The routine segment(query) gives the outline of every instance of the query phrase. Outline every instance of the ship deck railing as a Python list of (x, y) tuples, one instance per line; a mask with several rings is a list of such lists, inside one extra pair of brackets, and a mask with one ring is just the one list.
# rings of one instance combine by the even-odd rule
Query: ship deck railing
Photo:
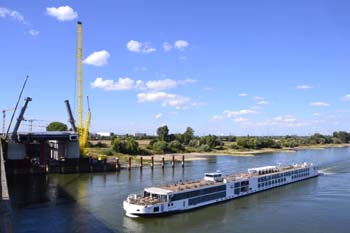
[(277, 168), (274, 172), (270, 173), (262, 174), (238, 173), (238, 174), (227, 175), (223, 177), (224, 179), (223, 181), (217, 182), (202, 180), (198, 180), (182, 182), (177, 183), (168, 185), (161, 185), (159, 188), (165, 189), (170, 191), (177, 192), (194, 189), (199, 188), (205, 186), (210, 186), (214, 185), (223, 184), (225, 183), (225, 180), (230, 182), (231, 181), (241, 181), (246, 180), (253, 177), (258, 177), (264, 175), (269, 175), (274, 174), (279, 172), (283, 172), (294, 169), (300, 168), (304, 168), (308, 165), (301, 164), (297, 164), (295, 165), (281, 166)]
[(144, 197), (130, 198), (130, 197), (127, 199), (128, 203), (133, 204), (140, 205), (144, 205), (144, 206), (148, 205), (152, 205), (157, 204), (162, 202), (162, 201), (156, 198), (150, 197), (152, 196), (146, 196), (148, 197)]

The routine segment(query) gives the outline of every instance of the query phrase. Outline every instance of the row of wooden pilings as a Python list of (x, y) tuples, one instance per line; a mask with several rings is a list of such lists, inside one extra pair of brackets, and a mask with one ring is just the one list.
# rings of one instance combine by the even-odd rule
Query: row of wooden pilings
[[(128, 162), (127, 167), (129, 170), (132, 168), (132, 158), (130, 155), (128, 158)], [(154, 161), (154, 156), (151, 156), (151, 161), (150, 166), (152, 170), (155, 166)], [(174, 168), (176, 162), (174, 154), (172, 157), (171, 164), (172, 168)], [(182, 168), (186, 167), (185, 166), (185, 157), (186, 156), (182, 155), (181, 164)], [(164, 156), (162, 156), (161, 161), (161, 166), (164, 170), (165, 164), (165, 160)], [(116, 168), (119, 169), (121, 168), (120, 162), (118, 157), (116, 160)], [(140, 161), (139, 163), (141, 170), (144, 166), (143, 161), (143, 157), (140, 157)]]

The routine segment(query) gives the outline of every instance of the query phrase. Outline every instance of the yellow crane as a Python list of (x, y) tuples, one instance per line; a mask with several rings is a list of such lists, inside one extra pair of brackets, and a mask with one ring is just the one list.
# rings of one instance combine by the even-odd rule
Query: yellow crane
[(83, 86), (82, 71), (82, 23), (78, 20), (77, 27), (77, 124), (78, 122), (77, 127), (79, 137), (79, 141), (81, 152), (85, 153), (84, 152), (87, 145), (89, 133), (89, 129), (91, 117), (91, 113), (89, 105), (89, 100), (87, 96), (88, 106), (88, 113), (87, 118), (85, 124), (85, 126), (83, 126), (83, 91), (82, 84)]
[(82, 138), (80, 142), (80, 144), (81, 148), (85, 148), (87, 146), (89, 133), (89, 129), (91, 118), (91, 114), (89, 101), (89, 97), (87, 95), (88, 111), (87, 116), (84, 129), (83, 131)]

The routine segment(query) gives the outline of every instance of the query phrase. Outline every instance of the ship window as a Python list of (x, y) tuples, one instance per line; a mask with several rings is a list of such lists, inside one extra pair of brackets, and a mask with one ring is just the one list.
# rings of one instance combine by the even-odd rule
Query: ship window
[(234, 194), (238, 195), (240, 193), (240, 189), (238, 188), (236, 188), (234, 192)]
[(221, 192), (207, 195), (194, 198), (190, 199), (189, 201), (189, 205), (195, 205), (200, 203), (209, 201), (214, 200), (220, 198), (226, 197), (226, 191)]
[(145, 191), (144, 192), (144, 197), (146, 197), (150, 196), (150, 193)]
[(235, 183), (235, 188), (236, 188), (240, 186), (240, 183)]
[(226, 190), (226, 185), (219, 185), (221, 186), (217, 186), (203, 189), (198, 190), (190, 191), (183, 193), (174, 194), (174, 195), (171, 200), (171, 201), (175, 201), (183, 199), (190, 198), (197, 196), (204, 195), (211, 193), (222, 191)]
[(243, 181), (242, 183), (241, 181), (241, 186), (245, 186), (249, 185), (249, 181)]
[(153, 210), (153, 212), (159, 212), (159, 207), (154, 207)]

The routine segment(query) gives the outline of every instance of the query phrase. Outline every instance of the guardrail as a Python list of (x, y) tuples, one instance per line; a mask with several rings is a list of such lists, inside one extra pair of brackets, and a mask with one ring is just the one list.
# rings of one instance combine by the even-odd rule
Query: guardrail
[(0, 179), (1, 183), (0, 188), (0, 233), (12, 233), (13, 231), (12, 226), (11, 211), (10, 202), (10, 198), (8, 190), (6, 174), (5, 167), (5, 163), (3, 153), (3, 143), (1, 138), (0, 140)]

